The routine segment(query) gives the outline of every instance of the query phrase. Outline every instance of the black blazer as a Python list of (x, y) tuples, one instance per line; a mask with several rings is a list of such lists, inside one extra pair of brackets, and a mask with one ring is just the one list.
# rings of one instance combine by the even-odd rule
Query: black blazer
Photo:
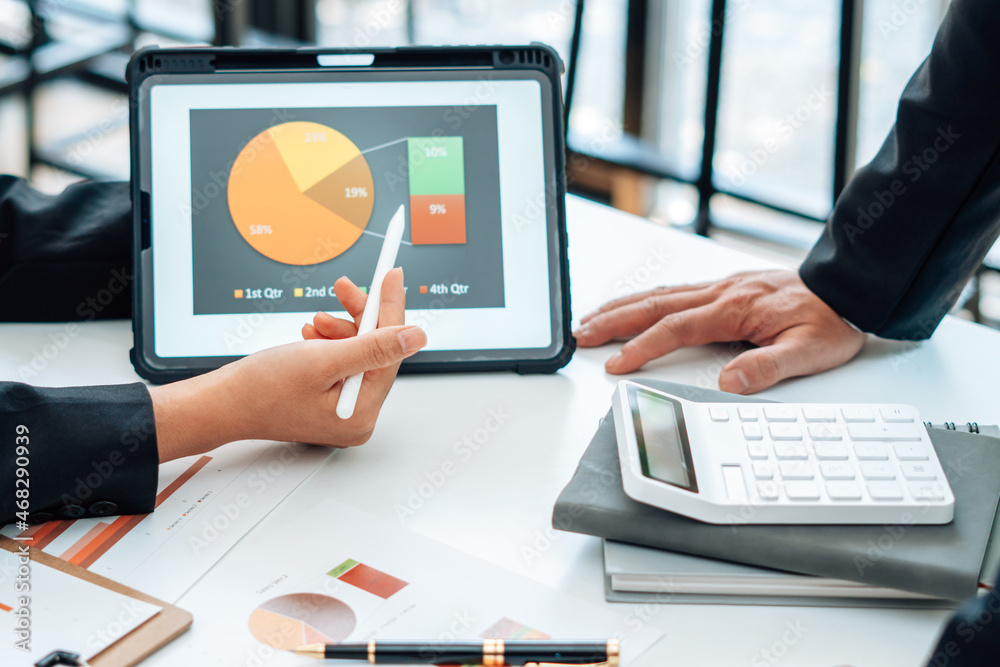
[(995, 0), (953, 0), (927, 58), (914, 75), (901, 96), (895, 124), (874, 160), (855, 174), (839, 198), (822, 236), (799, 270), (806, 285), (839, 314), (863, 330), (883, 337), (916, 340), (930, 337), (1000, 233), (1000, 7)]
[(58, 196), (44, 195), (31, 188), (22, 178), (0, 175), (0, 321), (72, 321), (130, 317), (132, 280), (132, 225), (129, 183), (82, 183), (71, 185)]
[(153, 511), (157, 484), (158, 454), (154, 417), (150, 396), (144, 384), (62, 388), (36, 388), (16, 382), (0, 382), (0, 524), (14, 522), (39, 523), (55, 519), (146, 513)]

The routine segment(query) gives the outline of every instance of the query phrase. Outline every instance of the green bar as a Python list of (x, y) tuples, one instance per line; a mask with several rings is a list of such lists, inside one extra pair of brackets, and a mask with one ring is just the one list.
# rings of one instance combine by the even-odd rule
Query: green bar
[(336, 578), (343, 574), (360, 563), (352, 559), (348, 559), (327, 573), (327, 575)]
[(408, 142), (408, 162), (410, 195), (420, 195), (465, 194), (464, 185), (464, 145), (462, 137), (409, 137)]

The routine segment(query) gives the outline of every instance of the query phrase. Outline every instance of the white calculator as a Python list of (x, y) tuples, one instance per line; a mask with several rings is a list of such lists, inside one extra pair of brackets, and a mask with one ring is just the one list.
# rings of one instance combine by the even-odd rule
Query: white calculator
[(718, 524), (945, 524), (953, 519), (954, 497), (923, 422), (913, 406), (892, 404), (697, 403), (630, 381), (621, 381), (614, 396), (613, 408), (624, 489), (632, 499), (701, 521)]

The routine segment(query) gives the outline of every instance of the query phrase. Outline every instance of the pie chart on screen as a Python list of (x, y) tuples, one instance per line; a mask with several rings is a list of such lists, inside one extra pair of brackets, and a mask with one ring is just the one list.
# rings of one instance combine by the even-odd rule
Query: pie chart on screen
[(374, 203), (374, 183), (369, 165), (358, 147), (339, 131), (319, 123), (297, 121), (280, 124), (263, 131), (246, 144), (237, 157), (231, 170), (228, 186), (229, 209), (236, 228), (249, 245), (262, 255), (281, 263), (296, 265), (311, 265), (327, 261), (345, 252), (359, 239), (370, 219)]
[(263, 603), (253, 610), (248, 621), (249, 629), (256, 639), (278, 650), (291, 650), (307, 644), (343, 642), (357, 626), (356, 615), (348, 605), (338, 599), (325, 595), (313, 593), (295, 593), (274, 598)]

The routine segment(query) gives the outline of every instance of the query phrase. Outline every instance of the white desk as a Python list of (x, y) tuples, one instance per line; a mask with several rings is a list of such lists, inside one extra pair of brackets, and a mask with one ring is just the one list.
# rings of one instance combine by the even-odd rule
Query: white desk
[[(271, 516), (293, 518), (303, 509), (330, 496), (397, 523), (396, 507), (432, 472), (451, 460), (459, 469), (405, 524), (413, 530), (578, 597), (603, 605), (600, 539), (551, 530), (551, 507), (575, 467), (609, 401), (616, 378), (603, 373), (603, 361), (612, 353), (611, 347), (578, 351), (566, 369), (550, 377), (503, 374), (402, 377), (389, 396), (373, 439), (363, 447), (339, 452)], [(772, 665), (764, 654), (793, 624), (801, 634), (778, 662), (797, 665), (911, 666), (920, 664), (933, 644), (945, 613), (929, 611), (760, 607), (612, 605), (666, 633), (635, 665)], [(914, 403), (925, 419), (1000, 423), (995, 384), (1000, 374), (1000, 333), (949, 317), (931, 341), (918, 346), (873, 340), (851, 364), (816, 377), (788, 381), (761, 395), (776, 400)], [(577, 316), (626, 291), (630, 280), (642, 286), (708, 280), (739, 270), (767, 267), (765, 262), (579, 199), (569, 198), (568, 207), (573, 306)], [(68, 345), (29, 381), (41, 385), (116, 383), (137, 380), (128, 360), (132, 332), (126, 321), (84, 324)], [(727, 345), (679, 351), (641, 371), (644, 376), (714, 387), (721, 366), (732, 357)], [(21, 380), (18, 371), (52, 335), (66, 330), (66, 325), (4, 325), (0, 327), (0, 378)], [(467, 461), (455, 455), (454, 444), (483, 426), (492, 410), (503, 412), (505, 423)], [(237, 545), (222, 562), (254, 558)], [(159, 653), (154, 663), (167, 665), (177, 642)]]

